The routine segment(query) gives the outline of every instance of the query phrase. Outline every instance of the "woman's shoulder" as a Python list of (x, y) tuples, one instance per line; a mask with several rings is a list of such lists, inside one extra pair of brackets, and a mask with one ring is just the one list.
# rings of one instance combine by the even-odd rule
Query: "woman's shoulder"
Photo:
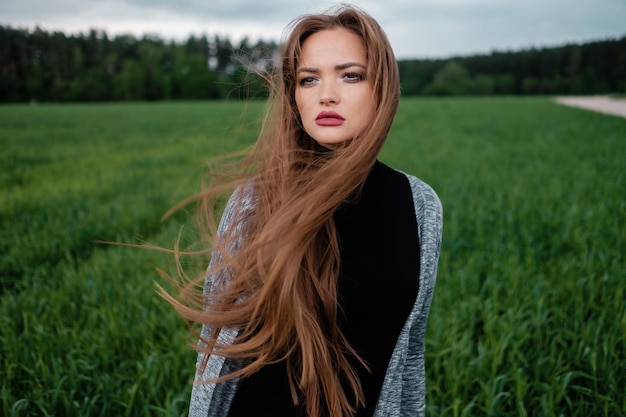
[(435, 190), (429, 184), (417, 177), (400, 170), (395, 171), (404, 176), (408, 182), (412, 194), (416, 217), (421, 230), (436, 238), (440, 244), (443, 228), (443, 210), (441, 202)]
[(230, 196), (224, 208), (221, 218), (218, 230), (218, 233), (221, 234), (232, 227), (236, 229), (240, 228), (247, 219), (249, 219), (253, 212), (256, 204), (254, 181), (252, 180), (247, 180), (236, 187)]
[(433, 211), (442, 212), (442, 207), (441, 202), (436, 192), (429, 184), (417, 177), (401, 170), (390, 167), (381, 162), (377, 162), (378, 169), (384, 172), (388, 175), (398, 178), (402, 178), (407, 181), (412, 193), (415, 204)]
[(414, 198), (418, 198), (423, 199), (425, 204), (430, 207), (440, 212), (442, 211), (442, 205), (440, 200), (436, 192), (430, 185), (419, 178), (410, 174), (403, 173), (407, 178), (413, 194)]

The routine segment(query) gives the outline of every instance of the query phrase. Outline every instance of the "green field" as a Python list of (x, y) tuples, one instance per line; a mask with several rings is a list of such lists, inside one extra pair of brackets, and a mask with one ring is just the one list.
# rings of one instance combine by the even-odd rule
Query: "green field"
[[(436, 188), (444, 206), (444, 238), (437, 285), (427, 333), (428, 416), (626, 416), (626, 120), (557, 105), (544, 98), (404, 99), (381, 160), (420, 177)], [(172, 269), (173, 259), (159, 252), (99, 244), (98, 240), (134, 242), (147, 241), (170, 247), (186, 219), (184, 212), (163, 223), (159, 218), (170, 206), (197, 190), (209, 160), (253, 142), (261, 103), (201, 102), (185, 103), (0, 106), (0, 416), (177, 416), (186, 414), (195, 355), (189, 345), (194, 342), (182, 320), (155, 294), (156, 268)], [(203, 268), (205, 260), (186, 260), (188, 267)]]

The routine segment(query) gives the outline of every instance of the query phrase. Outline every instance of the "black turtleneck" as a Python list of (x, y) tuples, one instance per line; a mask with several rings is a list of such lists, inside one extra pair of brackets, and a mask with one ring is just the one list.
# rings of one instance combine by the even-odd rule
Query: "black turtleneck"
[[(388, 364), (398, 337), (416, 299), (419, 280), (419, 239), (412, 194), (408, 180), (405, 175), (377, 162), (368, 177), (358, 198), (353, 202), (345, 204), (333, 215), (339, 238), (341, 258), (341, 268), (338, 286), (339, 317), (337, 323), (351, 345), (370, 367), (370, 373), (356, 361), (352, 361), (361, 382), (366, 402), (365, 406), (359, 409), (354, 417), (372, 417)], [(228, 417), (305, 417), (303, 407), (294, 406), (291, 396), (284, 363), (264, 367), (256, 374), (242, 381), (233, 400)]]

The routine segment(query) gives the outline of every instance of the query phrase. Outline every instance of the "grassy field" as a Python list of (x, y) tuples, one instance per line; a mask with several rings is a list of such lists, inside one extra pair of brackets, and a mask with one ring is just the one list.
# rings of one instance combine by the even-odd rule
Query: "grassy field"
[[(437, 286), (427, 333), (428, 416), (626, 416), (626, 120), (559, 106), (543, 98), (492, 98), (488, 99), (404, 99), (381, 160), (420, 177), (437, 189), (444, 206), (444, 238)], [(97, 244), (96, 240), (149, 241), (170, 247), (185, 219), (184, 212), (163, 223), (159, 218), (173, 204), (197, 190), (206, 165), (211, 158), (253, 142), (260, 103), (214, 102), (188, 103), (16, 106), (0, 106), (0, 416), (185, 416), (195, 357), (187, 329), (171, 308), (154, 293), (155, 267), (170, 268), (173, 261), (161, 253)], [(189, 267), (203, 268), (204, 260), (189, 261)]]

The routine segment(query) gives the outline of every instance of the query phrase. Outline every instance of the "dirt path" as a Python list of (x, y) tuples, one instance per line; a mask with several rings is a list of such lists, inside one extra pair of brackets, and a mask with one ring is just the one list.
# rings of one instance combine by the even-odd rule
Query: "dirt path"
[(618, 99), (605, 96), (573, 96), (569, 97), (556, 97), (555, 101), (561, 104), (576, 107), (608, 114), (626, 118), (626, 99)]

